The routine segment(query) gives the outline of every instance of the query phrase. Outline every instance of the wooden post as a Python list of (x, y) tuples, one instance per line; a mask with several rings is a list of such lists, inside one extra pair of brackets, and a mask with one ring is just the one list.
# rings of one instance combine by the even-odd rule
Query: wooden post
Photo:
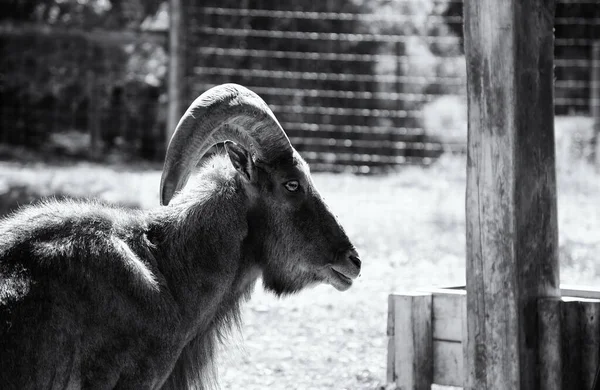
[(466, 388), (481, 390), (486, 389), (539, 389), (538, 327), (537, 302), (539, 298), (559, 297), (559, 279), (553, 109), (553, 46), (554, 0), (465, 0), (464, 5), (469, 120), (466, 206), (467, 224), (467, 323), (468, 331)]
[(583, 364), (582, 371), (583, 385), (587, 388), (592, 389), (597, 369), (600, 364), (600, 300), (596, 299), (583, 302), (582, 317), (582, 327), (581, 331), (585, 338), (582, 346)]
[(183, 106), (185, 78), (185, 30), (186, 24), (182, 15), (185, 11), (182, 8), (186, 2), (183, 0), (169, 0), (169, 48), (168, 79), (168, 105), (166, 129), (166, 144), (168, 145), (174, 130), (183, 112)]
[(388, 303), (388, 353), (387, 382), (396, 384), (398, 388), (405, 390), (429, 390), (433, 382), (432, 322), (432, 297), (430, 293), (414, 293), (416, 294), (390, 295)]
[(441, 290), (432, 290), (432, 331), (433, 353), (433, 383), (442, 385), (459, 386), (463, 385), (464, 374), (463, 341), (463, 334), (465, 319), (466, 295), (464, 290), (444, 290), (444, 294), (440, 294)]

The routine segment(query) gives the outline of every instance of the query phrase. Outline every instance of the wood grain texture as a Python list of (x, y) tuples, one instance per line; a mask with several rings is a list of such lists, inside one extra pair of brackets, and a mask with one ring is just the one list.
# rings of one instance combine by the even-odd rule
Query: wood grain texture
[(600, 300), (573, 298), (563, 298), (561, 312), (561, 333), (562, 375), (562, 389), (591, 389), (593, 382), (598, 362), (600, 327)]
[(572, 285), (566, 284), (561, 284), (561, 293), (562, 297), (569, 297), (595, 299), (600, 299), (600, 288), (593, 286)]
[(538, 328), (539, 332), (540, 382), (540, 388), (546, 390), (562, 390), (561, 350), (561, 298), (543, 298), (538, 301)]
[(440, 340), (451, 341), (461, 343), (463, 335), (463, 306), (466, 299), (466, 295), (464, 291), (461, 293), (446, 294), (433, 292), (432, 299), (432, 331), (434, 340)]
[[(431, 317), (432, 299), (430, 293), (417, 293), (401, 295), (390, 295), (388, 316), (392, 316), (392, 323), (388, 322), (388, 334), (392, 333), (394, 342), (388, 345), (388, 363), (393, 367), (388, 366), (388, 382), (394, 382), (399, 388), (409, 390), (429, 390), (433, 381), (433, 363)], [(394, 357), (389, 356), (390, 352)]]
[(463, 354), (462, 343), (458, 342), (437, 340), (433, 339), (433, 381), (436, 385), (451, 386), (455, 386), (459, 387), (463, 385)]
[[(560, 288), (561, 296), (564, 297), (589, 298), (596, 299), (600, 299), (600, 290), (597, 286), (581, 285), (565, 284), (561, 283)], [(433, 294), (465, 294), (466, 286), (452, 286), (441, 288), (428, 289), (424, 291), (430, 292)]]
[(553, 120), (553, 40), (554, 0), (533, 0), (525, 2), (514, 0), (465, 0), (465, 42), (469, 119), (466, 210), (467, 222), (467, 296), (468, 305), (467, 388), (479, 389), (539, 389), (537, 319), (537, 299), (541, 297), (559, 297), (555, 163)]
[(582, 345), (582, 369), (583, 385), (585, 389), (591, 389), (593, 385), (596, 372), (600, 363), (600, 300), (596, 299), (591, 299), (583, 302), (582, 317), (582, 327), (581, 331), (584, 336), (584, 341)]
[(468, 311), (466, 295), (462, 306), (463, 319), (462, 338), (463, 367), (463, 369), (461, 373), (463, 376), (462, 388), (467, 388), (470, 381), (470, 368), (468, 364), (470, 358), (469, 355), (468, 343), (469, 335), (468, 337), (467, 316)]
[(433, 345), (433, 380), (435, 384), (449, 386), (464, 386), (464, 344), (466, 317), (466, 290), (432, 290), (432, 323)]
[(395, 323), (395, 295), (391, 293), (388, 297), (388, 306), (387, 329), (386, 333), (388, 338), (387, 357), (386, 377), (387, 383), (392, 383), (396, 381), (395, 374), (395, 360), (396, 358), (394, 325)]
[[(600, 290), (587, 286), (561, 285), (561, 291), (567, 296), (560, 298), (539, 298), (537, 306), (539, 373), (539, 388), (546, 390), (579, 388), (586, 389), (591, 388), (600, 357)], [(433, 369), (432, 380), (434, 384), (446, 386), (463, 386), (466, 376), (467, 368), (465, 364), (467, 354), (466, 295), (462, 287), (427, 289), (424, 296), (431, 294), (431, 328)], [(423, 313), (422, 306), (415, 302), (415, 297), (423, 294), (405, 294), (403, 299), (390, 294), (388, 308), (388, 383), (396, 382), (397, 386), (405, 386), (397, 373), (404, 370), (396, 368), (396, 348), (404, 345), (399, 351), (400, 364), (407, 366), (410, 356), (406, 353), (412, 349), (406, 345), (414, 345), (415, 333), (415, 323), (410, 326), (406, 323), (409, 317), (415, 318), (412, 313)], [(405, 341), (395, 341), (396, 333)], [(396, 316), (402, 317), (397, 323)], [(566, 373), (564, 379), (561, 374)]]

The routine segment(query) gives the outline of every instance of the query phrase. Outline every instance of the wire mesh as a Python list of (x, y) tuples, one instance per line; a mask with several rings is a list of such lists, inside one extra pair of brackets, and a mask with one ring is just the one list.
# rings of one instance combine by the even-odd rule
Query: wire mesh
[[(49, 155), (104, 159), (108, 154), (159, 160), (164, 152), (164, 135), (165, 121), (164, 76), (166, 72), (166, 31), (155, 33), (144, 31), (73, 28), (42, 23), (5, 21), (0, 19), (0, 142), (6, 145), (23, 145)], [(11, 152), (11, 148), (3, 148), (2, 152)]]
[[(252, 88), (267, 101), (284, 126), (296, 148), (314, 165), (329, 170), (373, 171), (390, 165), (412, 163), (428, 163), (445, 151), (464, 152), (466, 140), (465, 70), (462, 29), (462, 1), (420, 2), (404, 0), (382, 9), (340, 7), (340, 2), (332, 1), (313, 2), (311, 8), (267, 1), (233, 3), (228, 1), (192, 7), (194, 46), (188, 57), (193, 65), (189, 71), (190, 99), (207, 88), (225, 82), (236, 82)], [(577, 114), (590, 115), (591, 48), (600, 24), (600, 6), (596, 1), (558, 1), (555, 23), (555, 103), (557, 115)]]
[[(211, 86), (228, 82), (242, 83), (262, 96), (270, 105), (296, 147), (315, 168), (338, 171), (372, 172), (400, 164), (414, 163), (427, 164), (444, 152), (464, 153), (467, 133), (465, 65), (462, 30), (462, 0), (408, 0), (361, 2), (334, 0), (283, 2), (271, 0), (208, 0), (201, 2), (183, 1), (187, 27), (185, 64), (186, 104)], [(39, 23), (8, 23), (0, 17), (0, 71), (3, 77), (0, 87), (0, 142), (44, 145), (49, 135), (68, 131), (82, 135), (82, 141), (95, 154), (127, 150), (138, 156), (159, 159), (164, 151), (168, 52), (167, 25), (152, 25), (145, 21), (133, 29), (110, 30), (80, 26), (65, 28)], [(592, 111), (592, 70), (600, 65), (592, 59), (592, 45), (600, 39), (600, 4), (595, 0), (558, 0), (555, 21), (555, 111), (557, 115), (591, 115)]]

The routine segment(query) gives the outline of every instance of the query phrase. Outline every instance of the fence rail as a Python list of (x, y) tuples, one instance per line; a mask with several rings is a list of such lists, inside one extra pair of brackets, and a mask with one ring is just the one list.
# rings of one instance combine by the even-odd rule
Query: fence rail
[[(295, 4), (265, 0), (256, 1), (208, 0), (201, 2), (169, 0), (179, 12), (171, 15), (174, 30), (141, 29), (68, 28), (30, 23), (0, 22), (1, 54), (0, 71), (30, 68), (31, 79), (44, 85), (43, 89), (17, 89), (20, 80), (9, 76), (0, 88), (0, 142), (19, 142), (65, 129), (88, 134), (93, 150), (103, 153), (128, 148), (138, 155), (143, 149), (158, 160), (164, 151), (164, 143), (183, 109), (199, 94), (217, 84), (232, 82), (243, 84), (261, 95), (273, 110), (296, 147), (317, 170), (364, 172), (385, 170), (398, 164), (429, 163), (442, 153), (463, 153), (466, 137), (465, 68), (462, 31), (462, 1), (437, 2), (435, 7), (414, 7), (413, 1), (382, 2), (380, 7), (339, 0), (305, 1)], [(591, 74), (600, 65), (591, 58), (592, 47), (600, 32), (600, 4), (595, 0), (558, 0), (555, 21), (555, 112), (560, 115), (576, 114), (589, 115), (592, 111)], [(22, 134), (8, 133), (9, 128), (18, 129)], [(58, 81), (60, 88), (48, 87)], [(171, 66), (170, 76), (163, 70)], [(35, 50), (46, 52), (40, 57)]]
[[(327, 8), (335, 2), (300, 10), (284, 5), (268, 8), (250, 8), (223, 6), (196, 7), (191, 15), (197, 23), (189, 29), (199, 42), (188, 56), (194, 59), (186, 81), (191, 87), (192, 96), (222, 82), (237, 82), (248, 86), (266, 99), (299, 150), (312, 162), (335, 165), (364, 164), (367, 170), (381, 165), (412, 162), (412, 156), (428, 162), (444, 151), (463, 152), (466, 132), (466, 107), (463, 100), (465, 83), (461, 28), (462, 14), (450, 12), (452, 5), (461, 5), (456, 1), (450, 1), (446, 10), (420, 15), (415, 14), (338, 12)], [(557, 77), (555, 105), (557, 114), (586, 113), (590, 111), (589, 76), (594, 66), (589, 50), (595, 38), (593, 34), (564, 34), (561, 29), (555, 40)], [(600, 13), (573, 14), (566, 11), (556, 15), (554, 26), (593, 29), (600, 24)], [(415, 23), (415, 19), (425, 20), (424, 24), (413, 29), (386, 27)], [(597, 3), (589, 1), (568, 2), (588, 7)], [(373, 29), (368, 28), (379, 21), (384, 27)]]

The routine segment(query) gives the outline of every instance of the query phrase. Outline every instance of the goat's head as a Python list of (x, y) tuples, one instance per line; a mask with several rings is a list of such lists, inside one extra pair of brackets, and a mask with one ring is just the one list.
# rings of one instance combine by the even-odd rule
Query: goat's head
[(174, 194), (184, 186), (193, 168), (207, 150), (217, 143), (225, 141), (225, 148), (249, 201), (248, 214), (249, 233), (251, 240), (256, 246), (254, 254), (263, 272), (263, 280), (266, 287), (279, 294), (295, 292), (310, 284), (325, 282), (340, 290), (347, 290), (359, 273), (361, 264), (358, 255), (344, 231), (325, 203), (313, 184), (307, 164), (292, 146), (276, 118), (263, 100), (253, 92), (244, 87), (233, 84), (226, 84), (210, 89), (195, 100), (179, 122), (169, 145), (161, 182), (161, 204), (168, 204)]

